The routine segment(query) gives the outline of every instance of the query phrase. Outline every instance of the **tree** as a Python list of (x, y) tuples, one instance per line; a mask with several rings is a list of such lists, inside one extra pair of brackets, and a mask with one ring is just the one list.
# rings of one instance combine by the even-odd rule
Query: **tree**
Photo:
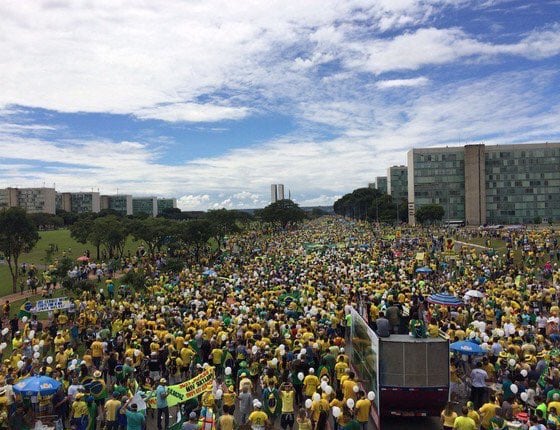
[(221, 246), (225, 237), (230, 234), (235, 233), (240, 231), (238, 220), (240, 219), (239, 212), (234, 210), (228, 210), (224, 208), (216, 210), (209, 210), (206, 214), (205, 219), (209, 221), (215, 233), (215, 237), (219, 246)]
[(23, 209), (19, 208), (10, 208), (3, 210), (0, 214), (0, 250), (4, 255), (8, 264), (12, 279), (12, 287), (14, 294), (17, 290), (17, 285), (19, 270), (19, 258), (22, 253), (31, 251), (39, 239), (37, 228)]
[(359, 188), (350, 193), (345, 195), (334, 203), (333, 207), (335, 212), (339, 215), (360, 219), (376, 219), (376, 214), (372, 214), (372, 208), (375, 208), (374, 202), (378, 199), (385, 195), (380, 190), (369, 188)]
[(442, 220), (445, 213), (444, 209), (441, 205), (433, 204), (429, 204), (431, 205), (426, 205), (419, 208), (416, 212), (415, 216), (417, 221), (421, 224), (427, 224)]
[(213, 237), (215, 233), (210, 222), (207, 220), (202, 219), (198, 220), (180, 221), (177, 226), (177, 235), (186, 247), (194, 247), (194, 250), (196, 261), (199, 260), (201, 251), (207, 244), (209, 239)]
[(89, 241), (99, 241), (105, 248), (109, 257), (110, 258), (117, 257), (122, 257), (129, 232), (126, 218), (119, 218), (112, 215), (94, 219)]
[(302, 221), (307, 218), (305, 211), (290, 199), (284, 199), (271, 204), (256, 213), (264, 222), (279, 223), (285, 228), (290, 223), (297, 223)]
[(164, 218), (148, 218), (143, 220), (133, 220), (130, 224), (130, 229), (132, 234), (135, 239), (145, 242), (148, 247), (149, 255), (154, 255), (156, 249), (161, 249), (161, 247), (165, 242), (167, 238), (171, 235), (171, 225), (172, 221)]

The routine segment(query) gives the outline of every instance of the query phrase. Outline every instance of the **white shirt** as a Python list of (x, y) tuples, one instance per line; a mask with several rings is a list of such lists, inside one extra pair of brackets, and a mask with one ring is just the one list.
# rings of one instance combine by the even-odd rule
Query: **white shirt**
[(486, 387), (486, 379), (488, 379), (488, 375), (486, 371), (480, 368), (476, 368), (471, 371), (470, 377), (472, 381), (472, 387), (478, 387), (476, 388)]

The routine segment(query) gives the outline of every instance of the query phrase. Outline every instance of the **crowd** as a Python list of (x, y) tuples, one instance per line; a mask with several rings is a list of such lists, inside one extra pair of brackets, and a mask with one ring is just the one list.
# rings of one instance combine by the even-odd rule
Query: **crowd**
[[(314, 430), (367, 428), (373, 399), (368, 381), (360, 381), (351, 366), (350, 306), (360, 310), (374, 329), (407, 334), (411, 320), (422, 322), (428, 336), (447, 336), (451, 341), (468, 340), (479, 344), (486, 352), (477, 356), (451, 356), (451, 403), (442, 413), (443, 427), (498, 429), (526, 414), (531, 429), (555, 428), (560, 421), (560, 372), (558, 286), (560, 252), (555, 231), (509, 230), (500, 237), (506, 245), (503, 250), (474, 248), (457, 243), (449, 247), (448, 238), (462, 234), (442, 229), (377, 227), (327, 216), (292, 229), (277, 231), (253, 230), (229, 237), (220, 256), (193, 264), (176, 274), (160, 271), (165, 255), (137, 255), (123, 260), (124, 271), (145, 271), (148, 285), (137, 292), (132, 288), (115, 289), (118, 279), (104, 279), (104, 288), (78, 293), (68, 309), (21, 318), (2, 330), (2, 364), (0, 368), (0, 423), (6, 428), (30, 428), (32, 416), (53, 415), (59, 428), (94, 429), (120, 429), (167, 428), (232, 430), (240, 425), (257, 430), (268, 428)], [(31, 375), (48, 375), (62, 384), (54, 395), (22, 397), (14, 393), (13, 384)], [(177, 405), (168, 404), (175, 385), (193, 378), (213, 368), (214, 378), (204, 393)], [(461, 298), (465, 305), (453, 307), (433, 305), (425, 299), (433, 292), (446, 292)], [(101, 264), (88, 275), (104, 278)], [(470, 290), (481, 292), (473, 297), (465, 293)], [(419, 266), (431, 269), (419, 274)], [(176, 413), (183, 417), (176, 426)], [(154, 407), (144, 408), (145, 401)]]

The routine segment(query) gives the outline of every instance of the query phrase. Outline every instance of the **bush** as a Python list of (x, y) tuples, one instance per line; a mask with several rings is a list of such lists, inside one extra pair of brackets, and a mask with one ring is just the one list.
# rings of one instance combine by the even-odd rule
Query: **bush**
[(185, 267), (185, 263), (182, 259), (178, 258), (167, 258), (164, 265), (162, 269), (167, 272), (177, 273), (181, 272), (184, 268)]
[(144, 270), (139, 270), (137, 271), (131, 270), (126, 273), (120, 278), (121, 285), (127, 285), (137, 290), (141, 290), (145, 288), (146, 284), (146, 276)]

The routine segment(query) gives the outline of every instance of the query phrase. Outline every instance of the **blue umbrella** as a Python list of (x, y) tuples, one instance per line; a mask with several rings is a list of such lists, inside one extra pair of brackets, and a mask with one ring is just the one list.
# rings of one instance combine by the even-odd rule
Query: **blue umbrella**
[(447, 306), (460, 306), (464, 304), (461, 299), (453, 295), (446, 293), (436, 293), (431, 295), (426, 299), (429, 303)]
[(486, 351), (479, 345), (475, 343), (467, 341), (458, 341), (450, 344), (450, 350), (456, 352), (467, 355), (479, 355), (486, 354)]
[(35, 396), (39, 394), (44, 395), (51, 395), (55, 393), (61, 385), (61, 383), (49, 377), (36, 375), (24, 379), (17, 383), (13, 387), (13, 391), (24, 396)]
[(432, 269), (426, 266), (424, 266), (416, 269), (416, 273), (431, 273), (432, 271)]
[(216, 276), (217, 274), (217, 272), (211, 269), (209, 269), (204, 271), (201, 273), (205, 276)]

